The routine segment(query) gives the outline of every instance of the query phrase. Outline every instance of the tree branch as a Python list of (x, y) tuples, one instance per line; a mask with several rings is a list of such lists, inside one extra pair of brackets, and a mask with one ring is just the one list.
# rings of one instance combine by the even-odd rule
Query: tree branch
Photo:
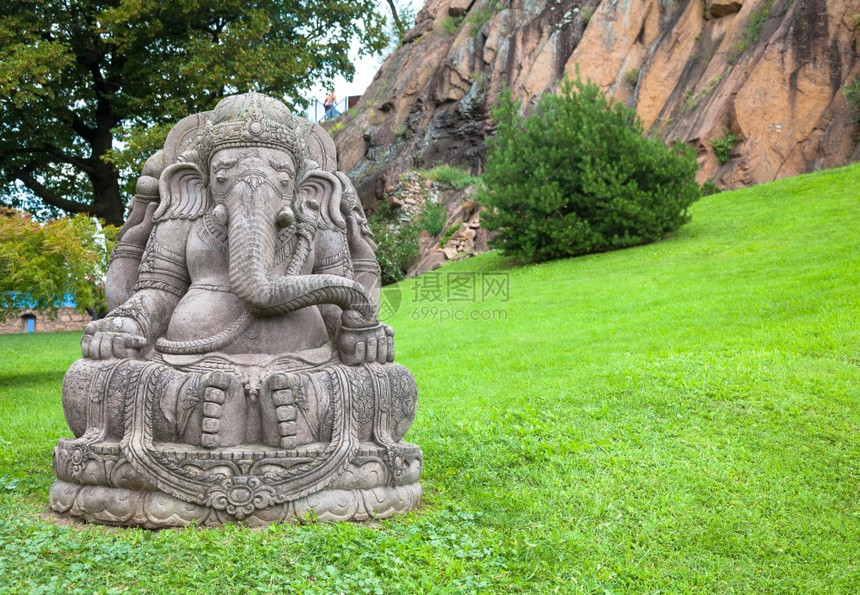
[(26, 187), (47, 204), (51, 205), (72, 213), (76, 213), (86, 211), (92, 211), (92, 206), (69, 200), (50, 190), (33, 177), (29, 171), (23, 169), (12, 172), (12, 175), (23, 183)]
[(89, 175), (95, 173), (96, 169), (91, 159), (87, 159), (68, 155), (52, 149), (47, 150), (57, 161), (71, 165), (79, 169), (84, 173)]
[[(21, 155), (30, 156), (36, 153), (43, 153), (52, 156), (55, 161), (72, 165), (79, 169), (84, 173), (89, 175), (95, 172), (95, 166), (91, 160), (84, 158), (68, 155), (59, 151), (57, 147), (49, 145), (44, 145), (40, 147), (20, 147), (7, 149), (0, 152), (0, 159), (3, 159)], [(27, 171), (24, 169), (12, 170), (10, 172), (15, 178), (20, 171)]]
[(403, 37), (406, 32), (403, 24), (398, 15), (394, 0), (387, 0), (387, 2), (390, 7), (393, 18), (399, 37)]
[(73, 112), (69, 110), (72, 119), (71, 121), (71, 125), (74, 132), (88, 143), (92, 144), (96, 131), (92, 128), (88, 126)]

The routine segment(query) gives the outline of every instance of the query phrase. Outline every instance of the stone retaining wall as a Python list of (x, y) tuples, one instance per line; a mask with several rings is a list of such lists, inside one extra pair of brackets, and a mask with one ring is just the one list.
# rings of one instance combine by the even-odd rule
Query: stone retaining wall
[(47, 313), (31, 310), (22, 311), (18, 316), (13, 316), (0, 321), (0, 334), (23, 333), (28, 332), (28, 319), (33, 319), (32, 332), (81, 331), (92, 319), (89, 314), (80, 312), (73, 308), (65, 307), (59, 309), (56, 318), (49, 317)]

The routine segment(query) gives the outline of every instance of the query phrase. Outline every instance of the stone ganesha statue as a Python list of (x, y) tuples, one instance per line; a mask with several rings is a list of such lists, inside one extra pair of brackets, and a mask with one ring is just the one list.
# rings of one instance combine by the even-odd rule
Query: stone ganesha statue
[(356, 520), (385, 517), (414, 508), (420, 499), (421, 450), (401, 439), (416, 415), (417, 387), (411, 372), (394, 362), (393, 329), (378, 321), (380, 275), (366, 220), (351, 183), (336, 167), (335, 145), (320, 126), (292, 115), (282, 102), (252, 92), (223, 99), (214, 110), (185, 118), (172, 129), (163, 149), (147, 160), (107, 273), (109, 316), (89, 325), (82, 340), (83, 357), (70, 367), (63, 382), (63, 409), (75, 439), (61, 439), (54, 453), (55, 482), (50, 495), (52, 509), (95, 522), (154, 528), (195, 523), (203, 525), (239, 521), (258, 525), (304, 518)]

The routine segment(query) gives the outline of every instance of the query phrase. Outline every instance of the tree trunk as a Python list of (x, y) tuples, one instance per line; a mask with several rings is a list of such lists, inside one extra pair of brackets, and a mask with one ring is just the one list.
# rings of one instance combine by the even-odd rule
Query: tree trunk
[(117, 172), (112, 164), (99, 162), (94, 171), (89, 177), (93, 187), (93, 202), (90, 210), (91, 214), (101, 218), (108, 224), (119, 226), (123, 224), (125, 217), (125, 207), (122, 200)]
[(96, 123), (90, 143), (93, 166), (92, 172), (88, 172), (88, 176), (93, 187), (93, 201), (90, 213), (105, 220), (109, 224), (121, 227), (125, 218), (125, 207), (123, 203), (119, 185), (119, 175), (114, 165), (104, 161), (104, 157), (113, 146), (113, 137), (112, 128), (118, 124), (119, 119), (113, 116), (112, 107), (106, 99), (101, 99), (98, 104), (96, 116)]

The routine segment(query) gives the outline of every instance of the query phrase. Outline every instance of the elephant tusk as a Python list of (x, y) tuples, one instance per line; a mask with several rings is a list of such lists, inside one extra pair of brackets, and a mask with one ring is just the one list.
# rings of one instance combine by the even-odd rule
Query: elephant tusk
[(288, 227), (292, 225), (295, 221), (295, 215), (291, 208), (287, 207), (283, 207), (278, 213), (276, 219), (277, 225), (279, 229), (283, 229)]

